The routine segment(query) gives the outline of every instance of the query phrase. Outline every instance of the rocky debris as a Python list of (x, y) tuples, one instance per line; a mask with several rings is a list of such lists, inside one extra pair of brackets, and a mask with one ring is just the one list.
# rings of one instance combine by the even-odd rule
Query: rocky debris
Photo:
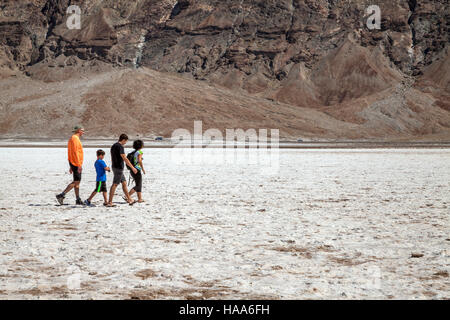
[(424, 254), (420, 253), (412, 253), (411, 256), (411, 258), (420, 258), (424, 256)]
[(449, 273), (448, 272), (444, 270), (445, 271), (439, 271), (433, 274), (433, 276), (438, 277), (449, 277)]

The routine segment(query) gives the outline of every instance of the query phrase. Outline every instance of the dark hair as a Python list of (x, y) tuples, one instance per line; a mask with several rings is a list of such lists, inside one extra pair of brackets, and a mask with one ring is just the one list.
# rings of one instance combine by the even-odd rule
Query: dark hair
[(129, 140), (128, 136), (125, 134), (121, 134), (119, 138), (119, 141), (125, 140)]
[(135, 142), (134, 140), (133, 147), (135, 150), (139, 150), (143, 148), (144, 144), (145, 143), (141, 140), (136, 140)]
[(97, 149), (97, 157), (102, 156), (100, 155), (105, 155), (105, 152), (103, 150), (99, 149), (98, 151)]

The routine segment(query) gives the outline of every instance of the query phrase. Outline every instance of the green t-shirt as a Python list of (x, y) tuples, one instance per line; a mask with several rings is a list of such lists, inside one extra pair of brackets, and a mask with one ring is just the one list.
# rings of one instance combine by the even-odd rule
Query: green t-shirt
[(143, 156), (143, 151), (141, 150), (137, 150), (134, 154), (134, 164), (135, 168), (139, 170), (140, 171), (143, 169), (140, 166), (138, 158), (140, 153), (141, 156), (142, 154)]

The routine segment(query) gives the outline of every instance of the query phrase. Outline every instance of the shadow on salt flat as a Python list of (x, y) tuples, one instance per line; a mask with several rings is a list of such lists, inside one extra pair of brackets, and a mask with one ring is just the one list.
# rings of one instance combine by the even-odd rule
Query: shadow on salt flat
[(30, 204), (27, 206), (32, 207), (57, 207), (74, 208), (80, 208), (80, 206), (73, 205), (67, 204), (60, 205), (58, 204), (52, 204), (48, 203), (46, 204)]

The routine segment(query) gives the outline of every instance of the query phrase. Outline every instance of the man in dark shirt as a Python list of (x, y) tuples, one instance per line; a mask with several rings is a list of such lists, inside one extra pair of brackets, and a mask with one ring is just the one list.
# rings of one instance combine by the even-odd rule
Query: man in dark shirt
[(110, 192), (109, 201), (107, 206), (110, 207), (116, 206), (113, 203), (113, 199), (115, 191), (118, 185), (122, 183), (122, 188), (127, 200), (130, 205), (134, 204), (134, 202), (130, 196), (128, 192), (126, 181), (124, 174), (124, 162), (130, 167), (134, 174), (136, 174), (137, 170), (130, 162), (127, 158), (125, 154), (124, 145), (128, 142), (128, 137), (126, 134), (122, 134), (119, 139), (111, 148), (111, 157), (112, 163), (111, 167), (114, 174), (113, 183), (111, 187)]

